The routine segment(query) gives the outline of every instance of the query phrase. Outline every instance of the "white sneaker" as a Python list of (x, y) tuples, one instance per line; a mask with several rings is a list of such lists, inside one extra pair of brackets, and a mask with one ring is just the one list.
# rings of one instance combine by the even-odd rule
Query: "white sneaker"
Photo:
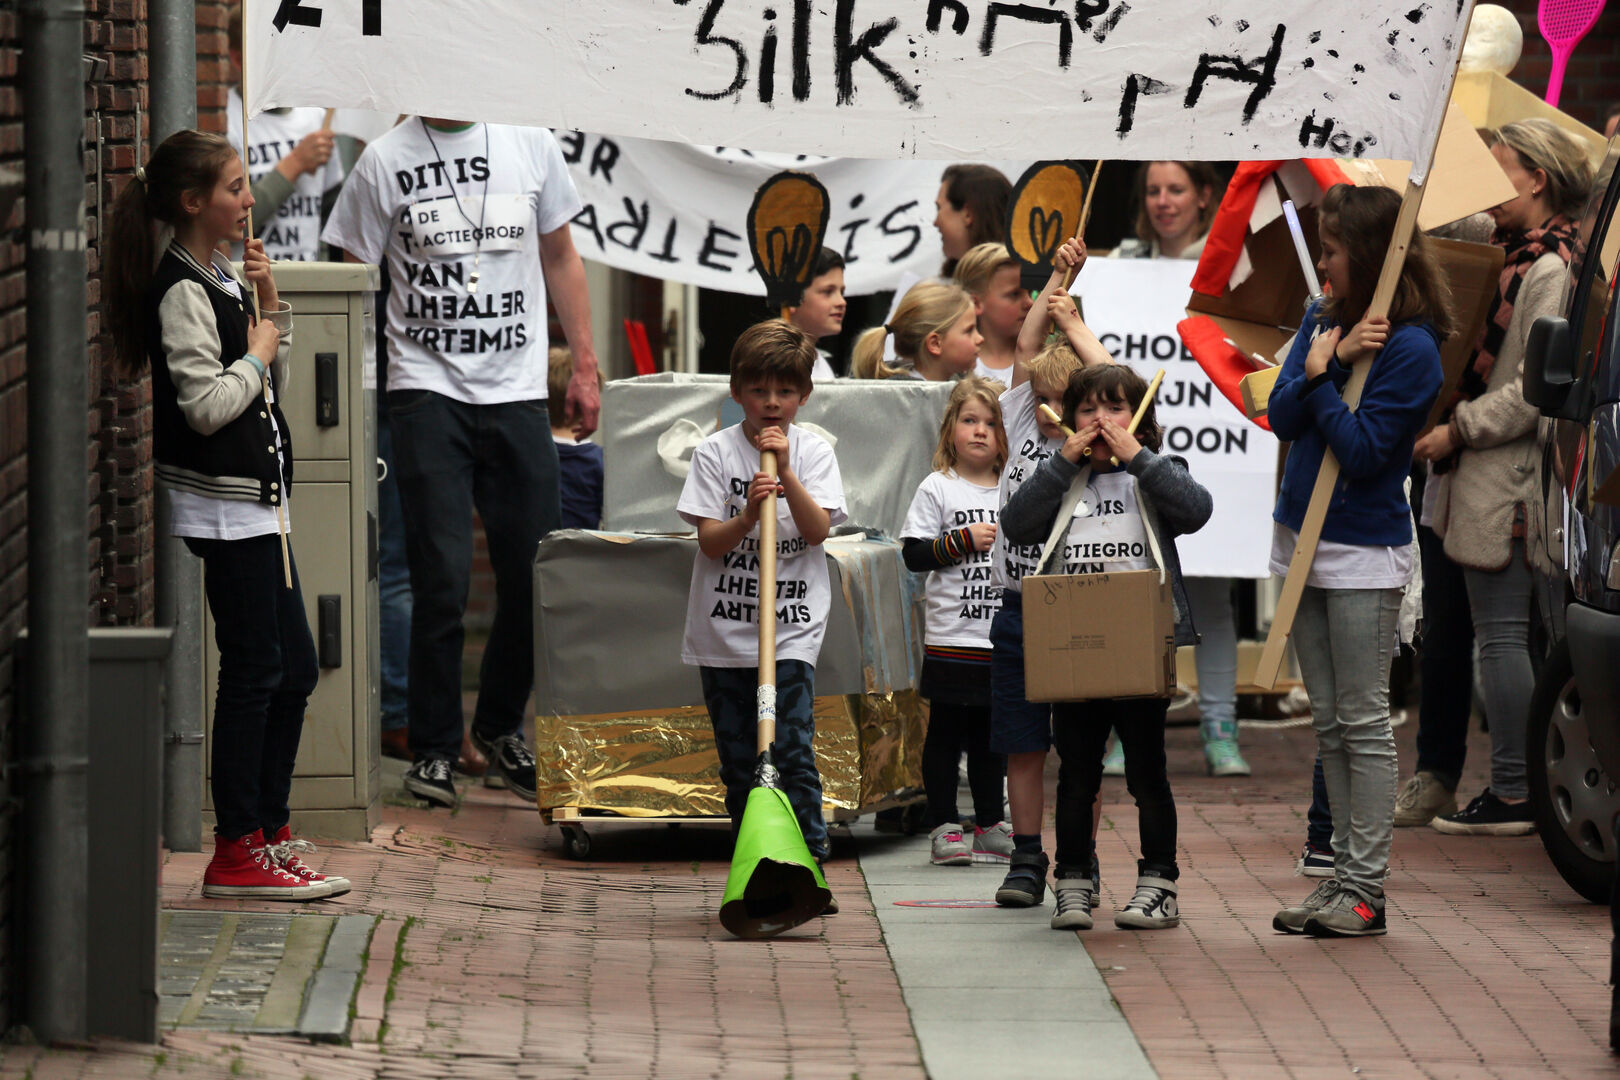
[(931, 861), (934, 865), (970, 865), (973, 861), (972, 849), (966, 841), (960, 823), (946, 823), (937, 827), (930, 833)]
[(1090, 877), (1056, 879), (1053, 890), (1056, 907), (1050, 921), (1051, 928), (1061, 930), (1090, 930), (1094, 924), (1092, 913), (1095, 896)]
[(1136, 929), (1160, 929), (1173, 927), (1179, 924), (1179, 916), (1176, 882), (1154, 875), (1143, 875), (1138, 878), (1135, 894), (1123, 909), (1116, 914), (1115, 922), (1118, 927)]
[(975, 864), (998, 865), (1007, 865), (1014, 849), (1012, 825), (1002, 820), (987, 830), (975, 827), (972, 848), (972, 860)]

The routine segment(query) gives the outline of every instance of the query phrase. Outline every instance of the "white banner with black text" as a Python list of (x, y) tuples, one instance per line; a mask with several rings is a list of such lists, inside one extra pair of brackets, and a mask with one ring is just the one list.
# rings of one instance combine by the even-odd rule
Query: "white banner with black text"
[[(904, 275), (936, 276), (943, 260), (939, 235), (932, 225), (941, 169), (934, 162), (803, 157), (557, 130), (556, 134), (584, 207), (573, 221), (573, 239), (582, 256), (625, 270), (709, 288), (763, 296), (764, 285), (753, 267), (746, 240), (746, 215), (756, 189), (775, 172), (791, 168), (814, 173), (829, 192), (831, 211), (824, 243), (844, 256), (846, 293), (857, 296), (893, 289)], [(1012, 181), (1018, 178), (1028, 162), (994, 162)]]
[(350, 107), (824, 156), (956, 160), (1023, 158), (1264, 159), (1328, 156), (1416, 160), (1421, 178), (1473, 0), (1406, 0), (1334, 5), (1312, 0), (1050, 0), (1046, 4), (977, 0), (659, 0), (250, 0), (246, 21), (248, 107), (254, 112), (277, 106)]
[(1268, 578), (1278, 450), (1276, 437), (1248, 421), (1224, 399), (1182, 343), (1175, 327), (1185, 312), (1195, 260), (1090, 259), (1083, 268), (1073, 291), (1082, 298), (1086, 320), (1118, 362), (1128, 364), (1149, 380), (1161, 367), (1167, 372), (1156, 398), (1156, 415), (1164, 433), (1162, 451), (1186, 458), (1192, 476), (1213, 494), (1214, 514), (1201, 531), (1177, 540), (1183, 572), (1189, 576)]

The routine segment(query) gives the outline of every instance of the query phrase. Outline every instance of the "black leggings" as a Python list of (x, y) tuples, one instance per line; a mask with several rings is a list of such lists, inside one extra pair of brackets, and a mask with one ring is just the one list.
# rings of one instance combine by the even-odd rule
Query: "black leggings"
[(968, 756), (968, 773), (978, 827), (986, 830), (1004, 819), (1003, 784), (1006, 773), (1006, 757), (988, 750), (990, 711), (989, 705), (968, 705), (934, 701), (931, 705), (922, 758), (922, 765), (930, 830), (942, 824), (959, 822), (957, 802), (959, 757), (964, 750)]
[(1103, 757), (1110, 728), (1117, 731), (1124, 752), (1127, 786), (1139, 811), (1140, 855), (1137, 872), (1176, 880), (1177, 814), (1167, 775), (1164, 736), (1167, 699), (1138, 698), (1091, 701), (1073, 707), (1053, 719), (1053, 740), (1060, 759), (1055, 815), (1058, 867), (1089, 872), (1095, 849), (1092, 835), (1093, 805), (1101, 781)]

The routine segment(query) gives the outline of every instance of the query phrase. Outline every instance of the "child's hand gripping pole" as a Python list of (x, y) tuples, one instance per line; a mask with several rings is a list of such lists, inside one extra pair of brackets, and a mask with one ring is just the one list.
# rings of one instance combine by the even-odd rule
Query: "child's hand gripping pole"
[[(775, 613), (777, 544), (777, 496), (774, 486), (759, 507), (759, 604), (757, 609), (759, 631), (757, 687), (757, 753), (768, 756), (774, 738), (777, 698), (775, 680), (776, 617)], [(774, 478), (777, 474), (776, 454), (772, 451), (761, 451), (761, 471)]]
[[(1160, 368), (1151, 381), (1144, 396), (1127, 428), (1128, 433), (1134, 434), (1153, 399), (1165, 375), (1165, 369)], [(1039, 411), (1052, 423), (1059, 427), (1066, 436), (1071, 436), (1075, 433), (1064, 423), (1058, 413), (1047, 404), (1043, 403), (1038, 406)], [(1110, 456), (1111, 464), (1117, 467), (1119, 463), (1117, 457)], [(1091, 456), (1091, 448), (1087, 447), (1082, 451), (1085, 456)]]
[[(293, 586), (285, 516), (282, 502), (278, 499), (275, 505), (285, 586), (290, 591)], [(242, 68), (242, 106), (241, 127), (245, 144), (248, 128), (246, 57), (244, 49)], [(250, 280), (249, 288), (252, 298), (254, 321), (263, 318), (256, 286)], [(267, 412), (272, 405), (267, 362), (265, 377), (261, 380)], [(243, 246), (254, 238), (252, 213), (248, 214)], [(285, 485), (281, 484), (280, 500), (286, 497)], [(245, 26), (247, 4), (244, 0), (242, 13)], [(326, 122), (330, 122), (331, 113), (329, 109)], [(278, 475), (280, 470), (278, 452)]]

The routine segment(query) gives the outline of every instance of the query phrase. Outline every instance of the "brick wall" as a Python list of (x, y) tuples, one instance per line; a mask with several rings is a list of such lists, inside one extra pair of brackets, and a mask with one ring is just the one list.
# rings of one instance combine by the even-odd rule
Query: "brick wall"
[[(89, 370), (86, 521), (91, 535), (86, 555), (87, 623), (107, 625), (151, 625), (154, 613), (155, 530), (153, 522), (150, 381), (125, 382), (115, 378), (104, 320), (99, 273), (102, 250), (102, 222), (139, 160), (150, 154), (146, 0), (85, 0), (84, 52), (108, 59), (108, 76), (85, 95), (84, 156), (89, 279), (86, 324)], [(26, 620), (26, 373), (24, 248), (17, 240), (26, 210), (21, 199), (0, 228), (0, 761), (14, 761), (17, 723), (13, 646)], [(226, 4), (217, 0), (198, 0), (199, 127), (223, 132), (226, 70), (224, 32)], [(19, 17), (13, 4), (0, 3), (0, 165), (22, 170), (24, 142), (19, 74)], [(0, 771), (0, 1031), (15, 1019), (12, 973), (12, 810), (16, 796), (9, 768)]]

